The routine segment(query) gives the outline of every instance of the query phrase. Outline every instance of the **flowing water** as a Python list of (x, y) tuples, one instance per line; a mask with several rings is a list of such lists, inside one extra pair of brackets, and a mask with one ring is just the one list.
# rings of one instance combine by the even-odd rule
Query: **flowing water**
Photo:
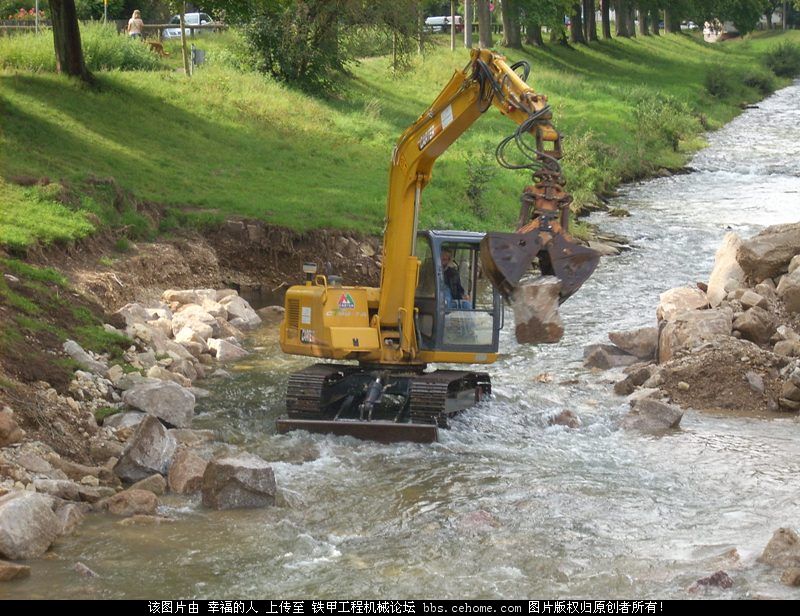
[[(279, 353), (273, 328), (266, 328), (253, 340), (258, 350), (200, 404), (196, 427), (213, 428), (224, 441), (271, 460), (283, 496), (279, 508), (222, 512), (205, 511), (197, 501), (167, 497), (160, 508), (172, 523), (124, 526), (108, 516), (92, 516), (74, 536), (60, 539), (48, 558), (35, 562), (30, 580), (0, 587), (0, 596), (35, 598), (567, 598), (798, 597), (798, 592), (778, 583), (779, 573), (755, 561), (775, 529), (800, 521), (800, 421), (794, 416), (770, 420), (686, 411), (680, 430), (661, 439), (618, 430), (617, 423), (627, 410), (625, 400), (612, 394), (610, 373), (593, 374), (582, 367), (582, 346), (604, 340), (608, 331), (654, 324), (659, 292), (708, 278), (717, 246), (729, 228), (746, 237), (769, 224), (800, 220), (800, 85), (795, 83), (709, 137), (712, 144), (690, 163), (696, 172), (627, 186), (615, 204), (634, 213), (622, 221), (600, 216), (593, 222), (629, 237), (637, 249), (604, 261), (582, 290), (561, 308), (567, 334), (558, 346), (518, 347), (510, 331), (502, 333), (502, 359), (492, 367), (494, 397), (460, 416), (436, 445), (380, 444), (305, 433), (276, 436), (274, 429), (289, 372), (308, 363)], [(724, 568), (736, 582), (732, 589), (686, 594), (694, 580)], [(564, 409), (574, 410), (584, 422), (579, 431), (548, 425), (548, 417)], [(101, 576), (86, 580), (71, 569), (80, 560)]]

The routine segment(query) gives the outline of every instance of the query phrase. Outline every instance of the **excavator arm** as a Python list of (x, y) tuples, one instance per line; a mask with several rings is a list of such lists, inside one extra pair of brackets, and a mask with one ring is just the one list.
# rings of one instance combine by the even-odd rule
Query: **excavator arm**
[[(414, 253), (422, 190), (429, 183), (434, 162), (491, 106), (518, 124), (514, 133), (500, 143), (496, 152), (499, 163), (508, 168), (531, 170), (535, 183), (524, 190), (518, 228), (515, 233), (488, 233), (482, 243), (481, 258), (485, 272), (502, 294), (510, 295), (537, 256), (543, 273), (556, 275), (562, 280), (562, 300), (578, 289), (594, 270), (599, 260), (597, 252), (574, 243), (568, 233), (568, 208), (572, 199), (565, 191), (559, 161), (562, 155), (560, 135), (551, 124), (551, 110), (544, 95), (536, 93), (526, 82), (528, 66), (525, 62), (508, 65), (504, 57), (484, 49), (473, 49), (469, 63), (462, 71), (456, 72), (432, 104), (402, 135), (394, 148), (391, 163), (378, 317), (381, 328), (403, 328), (413, 307), (413, 297), (420, 264)], [(506, 160), (505, 149), (514, 143), (524, 155), (524, 163), (513, 163)]]

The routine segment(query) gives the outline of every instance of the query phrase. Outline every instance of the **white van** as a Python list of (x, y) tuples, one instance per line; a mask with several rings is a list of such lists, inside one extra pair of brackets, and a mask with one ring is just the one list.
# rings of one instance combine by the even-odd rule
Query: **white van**
[[(426, 29), (430, 32), (446, 32), (450, 31), (451, 20), (451, 16), (433, 16), (426, 18), (425, 23)], [(463, 18), (459, 15), (454, 15), (456, 32), (463, 32), (464, 27)]]
[[(193, 34), (201, 34), (203, 30), (191, 30), (190, 27), (200, 25), (209, 25), (214, 23), (211, 17), (205, 13), (185, 13), (184, 18), (186, 29), (186, 35), (190, 36)], [(180, 38), (180, 19), (179, 15), (174, 15), (169, 22), (172, 25), (176, 25), (179, 27), (163, 29), (162, 39), (173, 39)]]

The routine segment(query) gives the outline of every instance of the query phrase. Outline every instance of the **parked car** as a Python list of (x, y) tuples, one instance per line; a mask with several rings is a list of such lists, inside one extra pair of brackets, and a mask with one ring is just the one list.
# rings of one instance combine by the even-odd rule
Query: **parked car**
[[(431, 32), (445, 32), (450, 31), (451, 17), (449, 16), (433, 16), (426, 18), (425, 23), (426, 29)], [(456, 32), (463, 32), (464, 27), (463, 18), (459, 15), (454, 15)]]
[[(206, 13), (187, 13), (184, 15), (185, 25), (187, 28), (187, 36), (194, 34), (200, 35), (204, 30), (199, 29), (194, 31), (188, 28), (191, 26), (204, 25), (214, 23), (213, 19)], [(180, 19), (179, 15), (175, 15), (170, 19), (169, 23), (179, 26), (174, 28), (166, 28), (163, 32), (162, 39), (171, 39), (180, 38), (181, 34), (180, 27)]]

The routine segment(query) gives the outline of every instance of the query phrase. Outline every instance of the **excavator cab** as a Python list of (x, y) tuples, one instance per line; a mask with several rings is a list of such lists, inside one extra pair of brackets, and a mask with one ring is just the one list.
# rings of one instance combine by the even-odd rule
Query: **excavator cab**
[(499, 345), (499, 332), (502, 327), (503, 313), (502, 298), (483, 271), (480, 256), (481, 243), (484, 233), (450, 231), (424, 231), (417, 234), (416, 253), (421, 262), (419, 280), (415, 294), (416, 326), (420, 351), (496, 353)]

